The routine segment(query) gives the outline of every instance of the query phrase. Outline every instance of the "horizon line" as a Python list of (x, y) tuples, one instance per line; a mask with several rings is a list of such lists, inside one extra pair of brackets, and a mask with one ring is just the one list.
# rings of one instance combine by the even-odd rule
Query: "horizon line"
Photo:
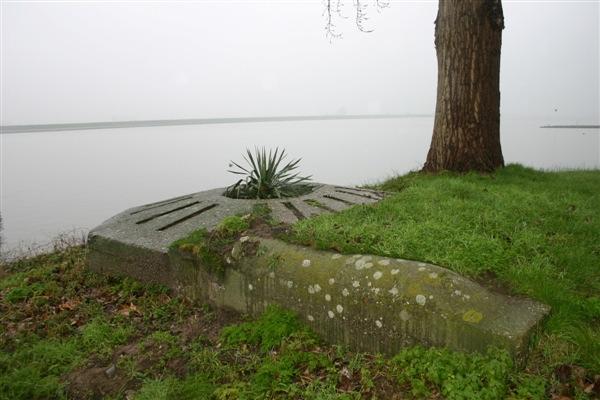
[(427, 117), (433, 117), (433, 114), (356, 114), (352, 115), (314, 115), (259, 117), (204, 118), (174, 119), (144, 120), (109, 121), (74, 123), (3, 125), (0, 126), (0, 134), (66, 131), (77, 130), (105, 129), (162, 126), (200, 125), (209, 124), (245, 123), (264, 122), (300, 121), (321, 120), (354, 119), (389, 119), (414, 117), (418, 118)]

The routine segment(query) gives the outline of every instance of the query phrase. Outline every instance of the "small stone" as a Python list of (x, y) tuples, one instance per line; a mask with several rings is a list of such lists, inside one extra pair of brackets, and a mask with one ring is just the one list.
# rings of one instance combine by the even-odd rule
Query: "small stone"
[(427, 265), (424, 263), (418, 263), (419, 268), (420, 267), (423, 267)]
[(391, 272), (392, 275), (395, 275), (399, 273), (400, 272), (399, 269), (392, 269)]
[(368, 262), (364, 264), (364, 268), (367, 269), (369, 269), (373, 267), (373, 263), (369, 262)]
[(287, 284), (288, 288), (292, 288), (293, 286), (293, 282), (291, 281), (287, 281)]
[(469, 300), (470, 299), (470, 295), (466, 294), (463, 295), (464, 299)]
[(463, 293), (459, 290), (455, 290), (454, 293), (454, 295), (459, 296), (463, 295), (461, 294)]
[(355, 266), (356, 270), (360, 270), (364, 268), (365, 264), (365, 261), (361, 259), (360, 259), (356, 261)]
[(307, 319), (312, 322), (314, 321), (314, 317), (311, 315), (309, 315), (308, 314)]
[(435, 279), (438, 278), (438, 274), (435, 272), (431, 272), (430, 274), (429, 272), (429, 276), (431, 279)]
[(427, 300), (425, 296), (421, 294), (420, 294), (418, 295), (417, 295), (415, 299), (416, 299), (417, 304), (424, 306)]
[(380, 279), (382, 277), (383, 273), (381, 271), (377, 271), (373, 274), (373, 278), (376, 280)]
[(342, 307), (339, 303), (336, 307), (336, 311), (341, 314), (343, 311), (343, 305)]
[(349, 293), (348, 289), (344, 288), (342, 291), (342, 295), (346, 297), (347, 295), (348, 297)]
[(327, 302), (331, 301), (331, 296), (328, 294), (325, 295), (325, 299)]
[(331, 258), (334, 259), (338, 259), (342, 257), (342, 255), (340, 254), (335, 253), (337, 254), (333, 254)]
[(429, 298), (431, 300), (435, 297), (432, 295), (430, 295)]
[(114, 377), (116, 373), (116, 368), (115, 364), (111, 364), (104, 372), (107, 377), (110, 378)]
[(314, 294), (315, 292), (313, 285), (309, 285), (308, 288), (309, 295), (310, 294)]
[(242, 237), (241, 236), (239, 240), (242, 244), (243, 243), (249, 240), (249, 236), (243, 236)]
[(399, 291), (395, 285), (393, 288), (388, 291), (391, 294), (395, 296), (399, 293)]
[(421, 267), (417, 269), (421, 272), (422, 272), (426, 270), (426, 268), (425, 267)]
[(328, 313), (329, 318), (334, 318), (335, 315), (333, 311), (329, 310)]
[(333, 285), (335, 283), (335, 279), (334, 278), (330, 278), (328, 281), (329, 285)]
[(248, 288), (250, 292), (251, 291), (253, 290), (253, 285), (252, 284), (248, 284)]
[(383, 259), (378, 261), (378, 264), (382, 266), (386, 266), (390, 265), (390, 261), (386, 259)]
[(379, 294), (380, 290), (380, 288), (372, 288), (371, 291), (376, 294)]
[(360, 285), (359, 281), (353, 281), (352, 285), (354, 288), (358, 288)]
[(376, 320), (375, 323), (375, 324), (378, 328), (382, 328), (383, 325), (381, 321), (380, 320)]
[(273, 279), (275, 278), (275, 274), (272, 270), (268, 275), (268, 276)]
[(321, 288), (319, 284), (315, 284), (314, 287), (314, 292), (316, 293), (320, 292), (322, 288)]
[(306, 259), (302, 261), (302, 266), (305, 267), (309, 267), (311, 264), (311, 260), (307, 259)]

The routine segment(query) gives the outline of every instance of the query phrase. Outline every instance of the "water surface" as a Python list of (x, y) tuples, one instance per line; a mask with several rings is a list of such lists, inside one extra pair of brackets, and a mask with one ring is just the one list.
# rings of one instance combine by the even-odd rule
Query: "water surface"
[[(1, 135), (1, 205), (4, 251), (46, 243), (60, 233), (76, 231), (85, 232), (111, 216), (127, 208), (185, 194), (228, 185), (235, 181), (235, 176), (226, 172), (230, 160), (238, 161), (247, 147), (261, 146), (285, 148), (292, 158), (302, 157), (301, 172), (313, 175), (315, 181), (345, 185), (357, 185), (379, 181), (391, 176), (421, 168), (432, 136), (433, 117), (369, 120), (300, 121), (184, 126), (167, 126), (56, 132), (42, 132)], [(544, 169), (585, 168), (600, 168), (600, 140), (597, 129), (539, 129), (550, 121), (541, 119), (504, 119), (502, 123), (502, 143), (505, 160)]]

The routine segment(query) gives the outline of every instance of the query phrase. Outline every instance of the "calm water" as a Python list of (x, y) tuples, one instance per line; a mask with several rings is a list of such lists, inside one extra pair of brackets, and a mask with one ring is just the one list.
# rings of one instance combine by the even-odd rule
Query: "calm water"
[[(235, 177), (226, 172), (229, 160), (240, 160), (245, 148), (257, 146), (282, 147), (294, 158), (302, 157), (301, 171), (313, 175), (315, 181), (345, 185), (354, 185), (374, 182), (421, 167), (430, 142), (433, 118), (400, 118), (402, 119), (284, 122), (136, 128), (1, 135), (1, 211), (3, 222), (3, 251), (7, 252), (30, 247), (33, 243), (44, 244), (61, 233), (86, 231), (113, 215), (127, 208), (180, 195), (228, 185), (235, 181)], [(598, 130), (564, 129), (538, 129), (542, 125), (556, 122), (548, 119), (502, 119), (502, 143), (505, 160), (544, 169), (577, 168), (600, 168), (600, 137)]]

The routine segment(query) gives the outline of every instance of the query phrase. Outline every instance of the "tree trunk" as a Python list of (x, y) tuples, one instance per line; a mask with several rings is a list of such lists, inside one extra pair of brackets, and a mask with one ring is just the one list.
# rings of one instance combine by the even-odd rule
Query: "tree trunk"
[(500, 141), (500, 96), (499, 85), (501, 40), (504, 23), (501, 0), (440, 0), (435, 31), (435, 41), (438, 64), (437, 100), (433, 136), (425, 165), (422, 170), (433, 172), (444, 170), (463, 172), (472, 170), (488, 172), (504, 165)]

